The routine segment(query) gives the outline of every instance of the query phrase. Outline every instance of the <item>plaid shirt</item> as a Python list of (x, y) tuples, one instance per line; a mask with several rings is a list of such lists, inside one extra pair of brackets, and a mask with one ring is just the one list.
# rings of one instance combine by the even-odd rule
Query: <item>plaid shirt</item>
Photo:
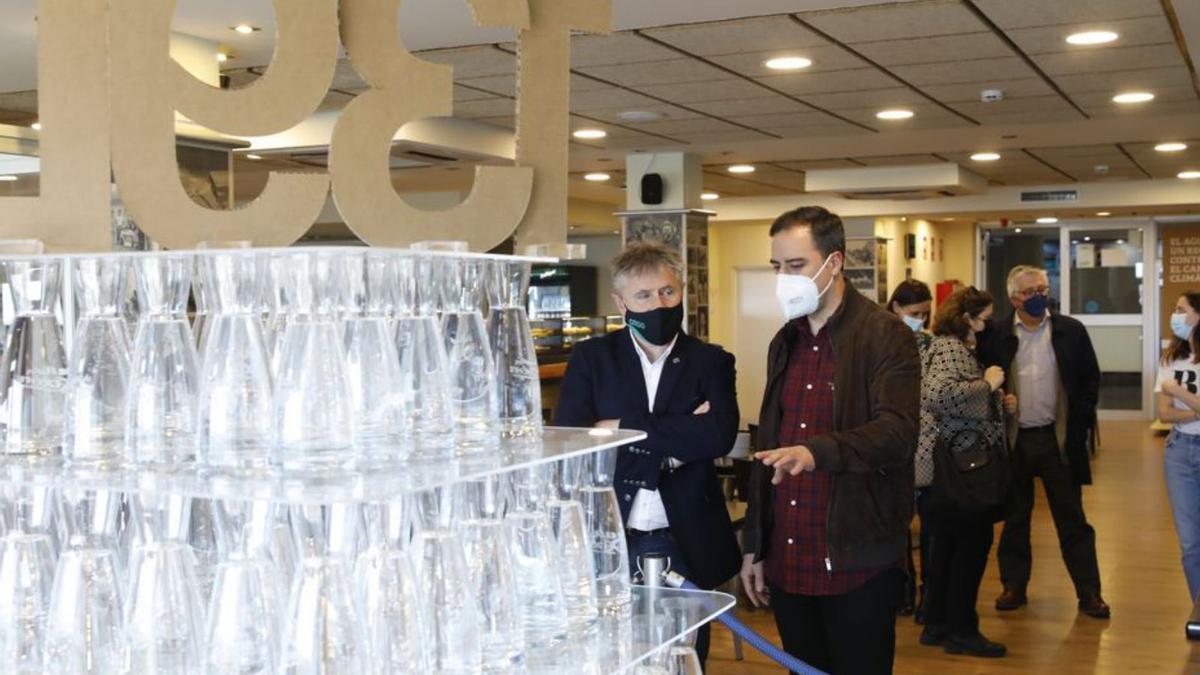
[[(864, 584), (885, 568), (851, 571), (832, 571), (827, 568), (827, 518), (834, 477), (825, 471), (818, 470), (788, 477), (772, 490), (776, 517), (764, 566), (765, 577), (775, 586), (788, 593), (821, 596), (845, 594)], [(814, 337), (807, 319), (801, 319), (796, 323), (799, 330), (788, 363), (782, 390), (782, 415), (779, 440), (782, 447), (801, 445), (809, 438), (832, 431), (833, 425), (835, 359), (829, 329)]]

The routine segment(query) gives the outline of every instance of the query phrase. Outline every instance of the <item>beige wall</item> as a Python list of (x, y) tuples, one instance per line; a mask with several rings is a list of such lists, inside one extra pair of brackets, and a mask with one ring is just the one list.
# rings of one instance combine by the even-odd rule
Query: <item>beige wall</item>
[[(905, 221), (895, 218), (878, 218), (876, 222), (876, 236), (888, 239), (888, 288), (889, 294), (905, 277), (905, 268), (911, 268), (913, 277), (926, 283), (933, 289), (937, 283), (950, 279), (956, 279), (966, 285), (972, 284), (975, 278), (974, 263), (977, 256), (974, 223), (960, 219), (950, 222), (941, 222), (910, 218)], [(937, 246), (939, 256), (934, 261), (922, 256), (922, 248), (926, 241), (939, 241), (944, 239), (946, 243)], [(916, 236), (916, 257), (912, 261), (904, 258), (904, 237), (908, 233)]]

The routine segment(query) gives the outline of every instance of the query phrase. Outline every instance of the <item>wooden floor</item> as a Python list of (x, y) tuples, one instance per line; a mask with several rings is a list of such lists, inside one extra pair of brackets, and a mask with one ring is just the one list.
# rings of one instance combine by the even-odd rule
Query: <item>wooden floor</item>
[[(1102, 423), (1102, 447), (1093, 465), (1095, 485), (1084, 489), (1086, 513), (1095, 528), (1104, 595), (1114, 614), (1108, 622), (1077, 614), (1075, 593), (1063, 564), (1043, 491), (1038, 486), (1033, 529), (1034, 568), (1029, 590), (1030, 605), (1017, 611), (1000, 614), (992, 604), (1001, 589), (994, 548), (981, 590), (979, 607), (983, 634), (1008, 646), (1009, 657), (995, 660), (946, 655), (941, 649), (918, 645), (919, 627), (909, 618), (898, 618), (895, 673), (1200, 673), (1200, 648), (1194, 648), (1184, 639), (1184, 624), (1191, 610), (1162, 475), (1162, 437), (1154, 437), (1143, 422)], [(747, 645), (743, 662), (734, 661), (731, 634), (722, 625), (713, 628), (713, 645), (707, 668), (710, 675), (780, 673), (784, 671)], [(769, 612), (739, 610), (739, 616), (778, 644), (778, 638)]]

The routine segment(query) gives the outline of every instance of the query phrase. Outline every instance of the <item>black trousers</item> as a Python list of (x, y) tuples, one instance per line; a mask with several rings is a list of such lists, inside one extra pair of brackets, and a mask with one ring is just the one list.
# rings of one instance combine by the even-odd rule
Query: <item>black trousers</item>
[[(929, 566), (928, 555), (930, 544), (930, 533), (922, 518), (918, 539), (919, 563), (919, 570), (914, 565), (911, 543), (911, 527), (909, 534), (909, 546), (906, 563), (907, 571), (907, 577), (902, 600), (910, 606), (916, 606), (919, 589), (922, 601), (925, 597)], [(919, 505), (922, 494), (929, 488), (917, 489), (917, 504)]]
[(979, 617), (976, 609), (979, 587), (984, 574), (993, 540), (993, 520), (989, 515), (960, 512), (953, 504), (941, 499), (933, 492), (927, 490), (918, 502), (923, 533), (928, 528), (931, 537), (928, 555), (929, 568), (925, 600), (925, 618), (927, 626), (941, 626), (954, 636), (971, 636), (978, 632)]
[(1059, 540), (1062, 557), (1074, 584), (1077, 595), (1080, 599), (1100, 592), (1101, 586), (1095, 544), (1095, 531), (1087, 521), (1082, 502), (1082, 488), (1074, 480), (1069, 469), (1060, 456), (1056, 436), (1053, 427), (1019, 431), (1016, 441), (1013, 460), (1014, 478), (1010, 504), (998, 549), (1001, 580), (1005, 587), (1023, 591), (1029, 582), (1032, 565), (1032, 553), (1030, 537), (1031, 520), (1034, 503), (1034, 476), (1041, 477)]
[(787, 593), (775, 586), (770, 586), (770, 601), (785, 651), (818, 669), (834, 675), (884, 675), (892, 672), (895, 642), (895, 618), (904, 578), (903, 570), (893, 568), (880, 573), (863, 585), (846, 594), (834, 596), (810, 596)]

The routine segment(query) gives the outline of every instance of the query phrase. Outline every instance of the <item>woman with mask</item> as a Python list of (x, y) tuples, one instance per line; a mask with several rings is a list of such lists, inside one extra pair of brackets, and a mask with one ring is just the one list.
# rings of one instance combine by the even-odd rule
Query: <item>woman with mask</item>
[(975, 354), (976, 334), (983, 331), (994, 310), (992, 295), (972, 287), (955, 292), (938, 309), (935, 325), (935, 338), (924, 356), (921, 401), (921, 431), (915, 460), (916, 486), (923, 489), (918, 505), (922, 526), (931, 536), (925, 605), (926, 624), (920, 639), (922, 645), (943, 647), (947, 653), (999, 658), (1006, 654), (1006, 646), (990, 641), (980, 633), (976, 605), (979, 587), (993, 540), (994, 515), (962, 508), (940, 489), (935, 478), (934, 449), (940, 439), (953, 445), (955, 438), (970, 438), (990, 443), (1003, 442), (1005, 431), (1001, 405), (1014, 412), (1016, 399), (1003, 396), (1004, 372), (998, 367), (983, 369)]
[(1176, 529), (1182, 551), (1182, 562), (1191, 598), (1195, 599), (1200, 589), (1200, 394), (1200, 346), (1197, 325), (1200, 321), (1200, 292), (1188, 291), (1179, 298), (1170, 317), (1172, 340), (1163, 354), (1156, 388), (1159, 420), (1174, 424), (1167, 439), (1164, 459), (1165, 477)]
[[(916, 279), (907, 279), (899, 284), (894, 290), (887, 304), (888, 310), (899, 317), (914, 334), (919, 352), (923, 356), (926, 350), (933, 340), (933, 335), (927, 331), (932, 308), (932, 295), (928, 286), (923, 282)], [(924, 602), (927, 568), (928, 532), (922, 527), (919, 538), (919, 554), (920, 568), (919, 572), (914, 566), (911, 550), (911, 532), (910, 536), (910, 548), (907, 558), (907, 566), (908, 578), (899, 614), (905, 616), (914, 615), (918, 624), (924, 624)], [(917, 592), (918, 573), (920, 584), (920, 601)], [(918, 488), (917, 496), (918, 500), (921, 492)]]

